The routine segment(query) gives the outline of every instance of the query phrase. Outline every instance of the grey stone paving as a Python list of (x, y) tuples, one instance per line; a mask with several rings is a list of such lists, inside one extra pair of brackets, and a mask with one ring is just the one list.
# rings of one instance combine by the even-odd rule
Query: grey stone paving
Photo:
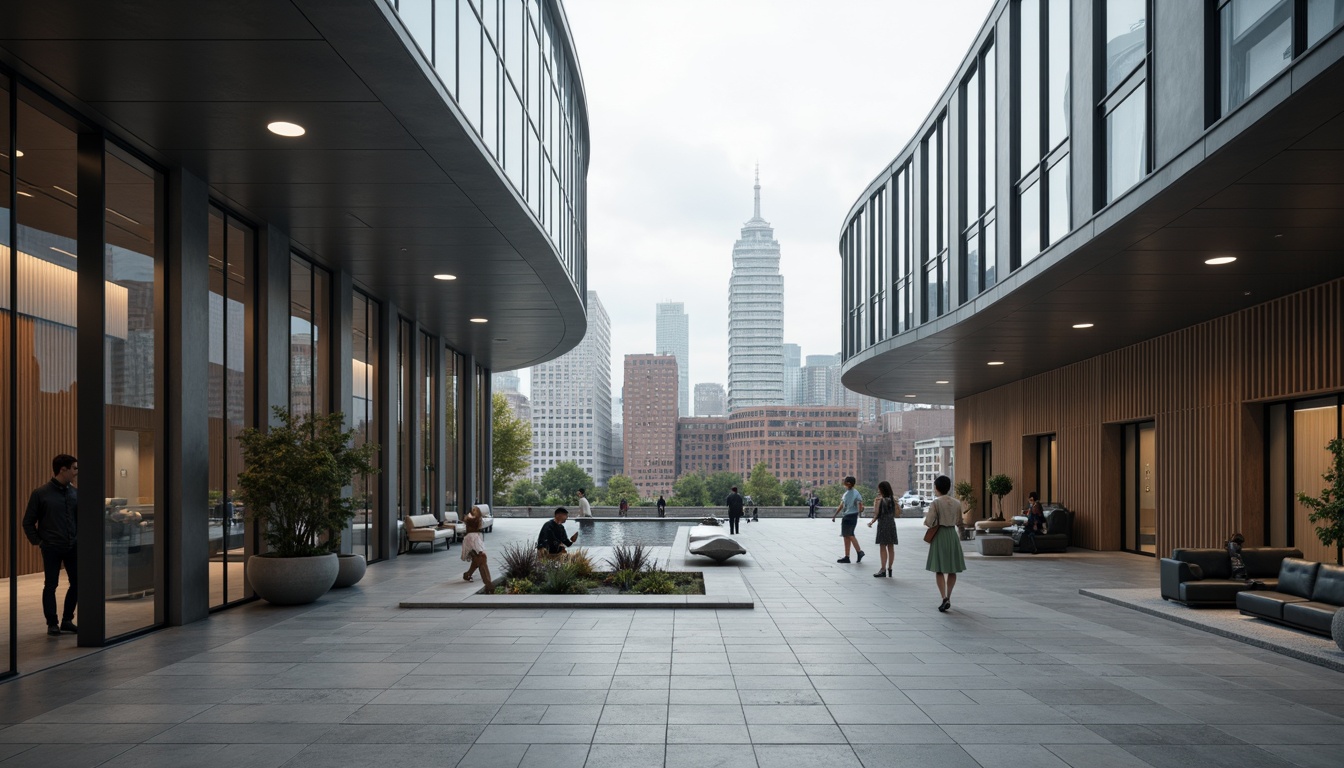
[[(754, 559), (739, 566), (756, 599), (756, 610), (410, 611), (396, 608), (397, 600), (461, 573), (458, 551), (414, 555), (371, 567), (362, 585), (303, 609), (250, 605), (172, 629), (0, 686), (0, 766), (325, 766), (591, 767), (623, 766), (893, 767), (996, 766), (1337, 766), (1344, 741), (1344, 674), (1081, 595), (1078, 589), (1157, 587), (1156, 563), (1141, 556), (1093, 553), (986, 558), (970, 555), (950, 612), (941, 615), (917, 521), (901, 521), (895, 579), (875, 579), (876, 547), (862, 564), (839, 565), (838, 524), (822, 519), (744, 524), (742, 537)], [(498, 520), (487, 546), (533, 537), (538, 521)]]

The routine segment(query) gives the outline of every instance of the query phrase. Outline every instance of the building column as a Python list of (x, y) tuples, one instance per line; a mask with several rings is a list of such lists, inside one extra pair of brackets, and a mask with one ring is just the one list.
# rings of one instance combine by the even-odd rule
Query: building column
[(380, 302), (379, 307), (379, 331), (378, 340), (379, 358), (376, 362), (375, 376), (379, 397), (375, 405), (378, 427), (376, 439), (380, 447), (379, 461), (382, 470), (377, 480), (381, 503), (377, 518), (383, 527), (379, 550), (374, 556), (383, 559), (395, 558), (400, 547), (396, 496), (400, 489), (399, 480), (402, 467), (398, 449), (397, 402), (401, 395), (397, 370), (399, 343), (399, 314), (397, 308), (389, 302)]
[(290, 325), (290, 240), (287, 232), (274, 226), (266, 226), (259, 233), (258, 274), (260, 278), (257, 299), (258, 308), (255, 330), (258, 366), (257, 383), (257, 413), (259, 424), (270, 425), (276, 423), (271, 410), (275, 406), (289, 410)]
[[(333, 327), (330, 332), (332, 340), (330, 358), (326, 367), (331, 377), (331, 399), (332, 411), (344, 414), (344, 429), (352, 428), (354, 403), (353, 398), (353, 285), (351, 275), (345, 270), (332, 271), (331, 290), (331, 300)], [(340, 552), (347, 554), (352, 552), (351, 536), (341, 536)], [(349, 497), (354, 494), (352, 486), (347, 485), (342, 491), (342, 497)]]
[[(75, 453), (80, 460), (77, 524), (79, 531), (77, 555), (78, 583), (78, 646), (101, 647), (106, 641), (105, 585), (105, 512), (107, 448), (105, 392), (106, 361), (105, 324), (106, 299), (105, 214), (106, 203), (104, 138), (101, 133), (83, 133), (78, 136), (77, 204), (77, 250), (80, 258), (77, 273), (77, 382), (77, 447)], [(62, 598), (58, 595), (58, 613)]]
[(437, 336), (429, 337), (433, 350), (427, 363), (433, 374), (434, 390), (432, 394), (429, 429), (432, 436), (432, 463), (435, 468), (432, 487), (428, 489), (429, 507), (440, 520), (446, 510), (447, 475), (447, 441), (446, 416), (449, 403), (447, 393), (448, 356), (446, 352), (444, 339)]
[(459, 487), (461, 495), (459, 499), (459, 508), (469, 510), (471, 505), (479, 501), (476, 473), (477, 459), (477, 415), (475, 406), (477, 385), (475, 376), (476, 362), (474, 355), (462, 354), (463, 368), (460, 378), (459, 419)]
[(155, 542), (165, 548), (165, 611), (168, 625), (182, 625), (207, 617), (209, 610), (209, 539), (208, 516), (202, 513), (207, 503), (209, 467), (208, 416), (206, 399), (199, 394), (208, 391), (209, 346), (200, 340), (209, 338), (210, 315), (208, 246), (209, 228), (209, 189), (203, 180), (177, 167), (168, 176), (167, 309), (166, 401), (167, 413), (167, 461), (164, 465), (166, 495), (160, 513), (173, 540)]
[[(482, 410), (480, 418), (482, 422), (478, 427), (481, 431), (480, 449), (481, 485), (480, 500), (488, 504), (493, 502), (493, 390), (491, 372), (487, 369), (482, 368), (480, 379)], [(594, 455), (594, 466), (595, 470), (598, 457)]]

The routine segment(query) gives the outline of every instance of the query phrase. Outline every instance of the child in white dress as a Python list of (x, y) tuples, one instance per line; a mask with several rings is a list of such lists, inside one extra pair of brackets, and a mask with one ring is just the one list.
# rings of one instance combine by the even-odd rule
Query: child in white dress
[(473, 581), (472, 574), (479, 569), (487, 592), (492, 591), (493, 587), (487, 563), (487, 557), (481, 532), (482, 522), (482, 516), (479, 508), (474, 506), (465, 519), (465, 523), (467, 532), (461, 545), (461, 560), (469, 561), (471, 565), (463, 575), (463, 579), (468, 582)]

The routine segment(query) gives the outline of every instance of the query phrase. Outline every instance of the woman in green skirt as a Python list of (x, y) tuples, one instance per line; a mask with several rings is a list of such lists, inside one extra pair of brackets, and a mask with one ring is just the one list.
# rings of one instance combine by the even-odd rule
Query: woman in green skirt
[(924, 526), (938, 529), (931, 542), (925, 569), (936, 574), (936, 581), (942, 600), (938, 610), (945, 613), (951, 606), (950, 598), (959, 573), (966, 569), (965, 560), (955, 526), (961, 518), (960, 504), (947, 495), (951, 488), (951, 479), (941, 474), (935, 481), (935, 499), (928, 509), (924, 518)]

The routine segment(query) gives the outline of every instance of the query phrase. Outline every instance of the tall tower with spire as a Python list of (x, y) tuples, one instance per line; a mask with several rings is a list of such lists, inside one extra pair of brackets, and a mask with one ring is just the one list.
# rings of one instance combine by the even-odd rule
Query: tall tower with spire
[(784, 404), (783, 325), (783, 278), (779, 271), (780, 245), (774, 238), (773, 228), (761, 216), (759, 169), (757, 165), (754, 192), (754, 215), (744, 225), (732, 251), (733, 267), (729, 288), (729, 358), (727, 408), (730, 413), (746, 406)]

